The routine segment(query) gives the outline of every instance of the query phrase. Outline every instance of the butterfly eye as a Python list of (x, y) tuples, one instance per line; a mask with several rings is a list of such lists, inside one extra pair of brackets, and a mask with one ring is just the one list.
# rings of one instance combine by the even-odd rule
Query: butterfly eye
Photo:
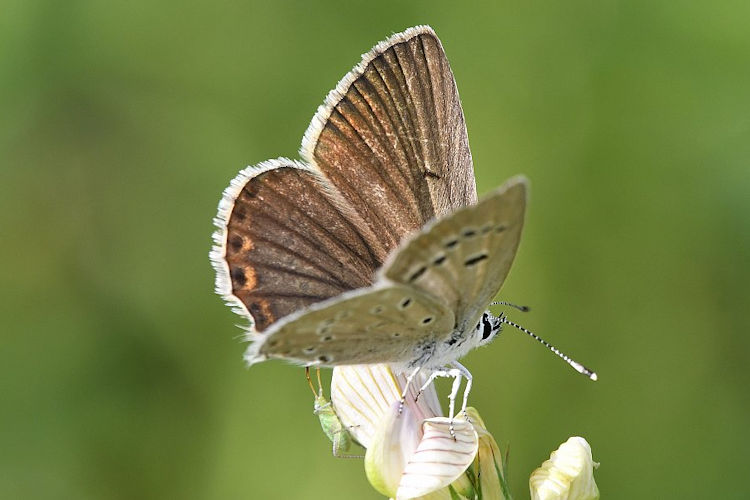
[(482, 340), (486, 340), (490, 337), (493, 332), (492, 324), (490, 322), (486, 313), (484, 313), (480, 322), (482, 326)]

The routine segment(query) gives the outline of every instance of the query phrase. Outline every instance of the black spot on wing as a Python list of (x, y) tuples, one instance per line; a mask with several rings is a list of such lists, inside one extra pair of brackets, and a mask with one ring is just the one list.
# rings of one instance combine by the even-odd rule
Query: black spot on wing
[(228, 239), (229, 247), (232, 251), (237, 252), (242, 249), (243, 244), (243, 240), (241, 236), (234, 235)]
[(231, 277), (233, 282), (240, 286), (240, 287), (246, 285), (247, 280), (244, 269), (240, 267), (233, 267), (230, 271)]
[(427, 268), (426, 266), (422, 266), (414, 272), (413, 272), (408, 281), (411, 283), (415, 281), (420, 277), (426, 272)]
[(481, 254), (476, 256), (468, 258), (464, 263), (465, 267), (470, 267), (475, 265), (480, 262), (488, 258), (488, 254)]

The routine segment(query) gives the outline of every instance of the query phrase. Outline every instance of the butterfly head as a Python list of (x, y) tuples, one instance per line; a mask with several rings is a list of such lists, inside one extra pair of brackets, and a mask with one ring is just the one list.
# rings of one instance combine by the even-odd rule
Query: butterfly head
[(485, 311), (482, 315), (476, 327), (476, 334), (479, 339), (479, 345), (485, 345), (491, 342), (499, 334), (502, 329), (503, 322), (503, 314), (497, 317), (493, 315), (488, 311)]

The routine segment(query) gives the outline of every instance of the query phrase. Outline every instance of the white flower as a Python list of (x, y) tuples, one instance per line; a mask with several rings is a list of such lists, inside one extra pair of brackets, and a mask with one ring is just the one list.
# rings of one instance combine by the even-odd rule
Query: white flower
[(357, 441), (366, 448), (365, 465), (367, 476), (373, 487), (383, 494), (400, 500), (428, 496), (432, 498), (451, 498), (447, 487), (459, 478), (474, 461), (479, 445), (477, 432), (471, 423), (457, 418), (452, 423), (442, 415), (434, 386), (430, 385), (414, 402), (418, 389), (426, 379), (419, 375), (411, 382), (403, 407), (399, 413), (402, 388), (405, 384), (405, 377), (395, 375), (387, 365), (361, 365), (335, 368), (331, 385), (331, 396), (336, 413)]
[(593, 469), (600, 465), (593, 461), (591, 449), (587, 441), (581, 437), (571, 437), (550, 455), (550, 459), (544, 462), (541, 467), (535, 470), (530, 476), (529, 483), (532, 500), (598, 500), (599, 492), (593, 477)]

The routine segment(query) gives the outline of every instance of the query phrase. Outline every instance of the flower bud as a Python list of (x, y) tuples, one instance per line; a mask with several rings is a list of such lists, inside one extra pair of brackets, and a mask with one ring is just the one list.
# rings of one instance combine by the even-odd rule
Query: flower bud
[(600, 465), (592, 460), (592, 454), (590, 446), (583, 437), (571, 437), (550, 455), (550, 459), (544, 462), (541, 467), (535, 470), (531, 475), (529, 483), (532, 500), (599, 500), (599, 492), (593, 477), (593, 469)]

